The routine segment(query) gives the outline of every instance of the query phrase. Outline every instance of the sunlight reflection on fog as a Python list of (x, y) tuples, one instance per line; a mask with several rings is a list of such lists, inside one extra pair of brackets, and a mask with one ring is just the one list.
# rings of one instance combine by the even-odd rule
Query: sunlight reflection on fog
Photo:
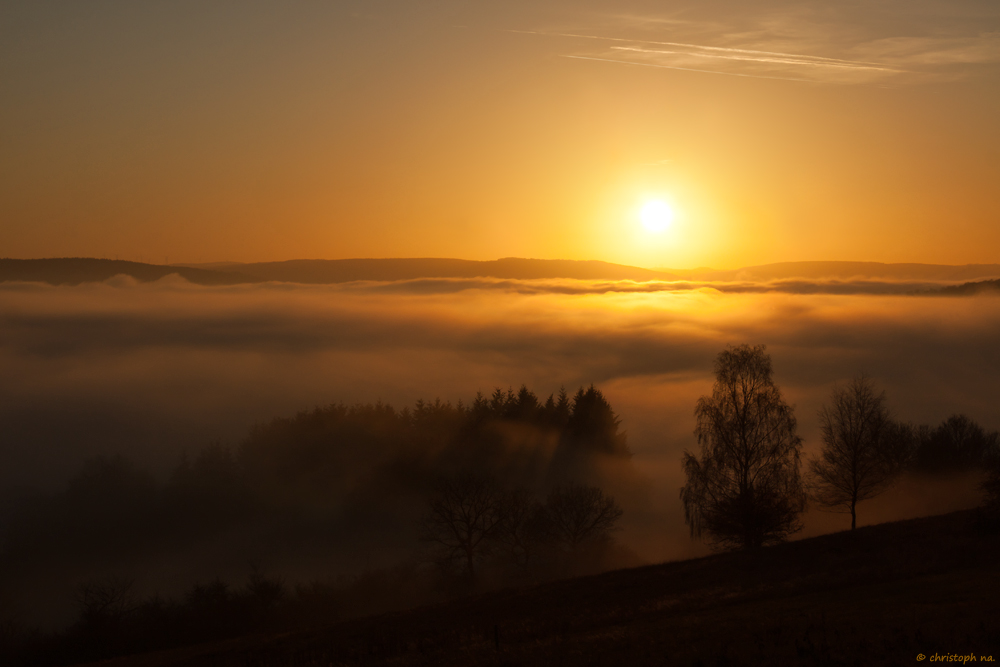
[[(236, 443), (254, 423), (331, 402), (384, 401), (403, 408), (419, 398), (469, 402), (477, 392), (524, 384), (540, 395), (593, 383), (603, 390), (624, 421), (636, 466), (648, 477), (650, 506), (636, 509), (623, 537), (649, 558), (675, 558), (704, 550), (687, 540), (678, 499), (681, 451), (695, 447), (693, 409), (697, 397), (711, 390), (713, 358), (726, 344), (765, 343), (773, 359), (777, 382), (796, 409), (807, 452), (818, 445), (816, 413), (833, 385), (863, 370), (887, 390), (891, 407), (902, 420), (932, 424), (961, 411), (991, 429), (1000, 425), (998, 391), (1000, 299), (774, 293), (723, 293), (710, 289), (650, 293), (560, 293), (537, 284), (526, 294), (522, 284), (434, 293), (410, 293), (381, 284), (326, 286), (261, 285), (215, 288), (171, 279), (144, 285), (124, 280), (71, 287), (7, 284), (0, 287), (0, 355), (5, 381), (0, 389), (0, 423), (6, 435), (0, 455), (4, 497), (24, 487), (53, 488), (75, 473), (84, 457), (100, 452), (120, 452), (160, 472), (175, 464), (181, 450), (194, 451), (216, 437)], [(892, 495), (896, 505), (867, 513), (873, 521), (927, 512), (913, 483)], [(975, 493), (940, 492), (942, 510), (974, 503)], [(807, 520), (807, 534), (839, 527), (837, 515), (814, 515)], [(585, 292), (593, 283), (559, 281)]]

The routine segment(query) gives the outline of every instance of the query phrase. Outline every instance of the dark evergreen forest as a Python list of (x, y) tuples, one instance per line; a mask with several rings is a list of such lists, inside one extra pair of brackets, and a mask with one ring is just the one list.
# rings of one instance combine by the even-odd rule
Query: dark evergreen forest
[[(112, 624), (166, 614), (174, 620), (152, 623), (172, 630), (146, 637), (144, 645), (167, 645), (243, 633), (267, 619), (279, 599), (283, 609), (310, 608), (309, 615), (342, 617), (410, 605), (497, 586), (635, 564), (638, 559), (612, 539), (621, 512), (607, 488), (614, 485), (605, 470), (631, 471), (630, 450), (618, 416), (600, 391), (593, 386), (541, 399), (524, 386), (476, 396), (470, 403), (424, 402), (400, 410), (384, 403), (327, 406), (258, 424), (236, 445), (216, 442), (186, 453), (165, 479), (158, 479), (123, 456), (92, 458), (60, 493), (26, 499), (15, 509), (3, 531), (2, 574), (12, 605), (43, 595), (64, 612), (52, 622), (71, 626), (68, 637), (87, 645), (84, 653), (97, 657), (120, 651), (101, 639)], [(452, 562), (425, 529), (430, 505), (441, 488), (452, 480), (471, 480), (492, 490), (496, 528), (476, 552), (476, 578)], [(584, 536), (593, 539), (561, 538), (556, 520), (590, 503), (607, 501), (613, 520)], [(500, 519), (534, 555), (529, 565), (523, 549), (516, 556), (499, 544)], [(521, 509), (517, 525), (510, 524), (511, 502)], [(148, 632), (132, 628), (129, 637), (145, 637)]]

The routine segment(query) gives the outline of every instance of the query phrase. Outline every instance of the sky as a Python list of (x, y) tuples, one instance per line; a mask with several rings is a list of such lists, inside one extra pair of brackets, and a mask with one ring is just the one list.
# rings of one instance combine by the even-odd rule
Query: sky
[[(305, 1), (0, 1), (0, 257), (92, 256), (156, 262), (270, 261), (297, 258), (414, 257), (595, 259), (649, 267), (728, 268), (779, 261), (846, 260), (956, 264), (1000, 262), (1000, 130), (1000, 4), (987, 0), (894, 0), (875, 2), (693, 2), (513, 0), (502, 2)], [(643, 226), (641, 212), (650, 201), (661, 201), (671, 214), (658, 231)]]

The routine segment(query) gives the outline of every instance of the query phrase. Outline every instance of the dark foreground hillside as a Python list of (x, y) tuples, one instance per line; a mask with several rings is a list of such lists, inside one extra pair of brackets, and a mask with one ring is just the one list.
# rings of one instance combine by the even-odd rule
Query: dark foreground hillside
[(1000, 660), (1000, 536), (979, 531), (972, 511), (876, 526), (766, 548), (754, 553), (735, 553), (619, 571), (518, 590), (509, 590), (434, 606), (267, 637), (258, 637), (104, 662), (115, 666), (195, 665), (914, 665), (923, 657), (963, 654)]

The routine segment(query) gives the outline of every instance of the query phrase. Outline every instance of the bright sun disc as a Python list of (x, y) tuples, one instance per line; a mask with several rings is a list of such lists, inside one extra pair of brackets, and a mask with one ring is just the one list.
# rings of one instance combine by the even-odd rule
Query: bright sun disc
[(645, 204), (641, 210), (640, 214), (640, 218), (644, 227), (649, 231), (654, 232), (662, 232), (668, 228), (673, 219), (673, 211), (664, 201), (654, 200)]

